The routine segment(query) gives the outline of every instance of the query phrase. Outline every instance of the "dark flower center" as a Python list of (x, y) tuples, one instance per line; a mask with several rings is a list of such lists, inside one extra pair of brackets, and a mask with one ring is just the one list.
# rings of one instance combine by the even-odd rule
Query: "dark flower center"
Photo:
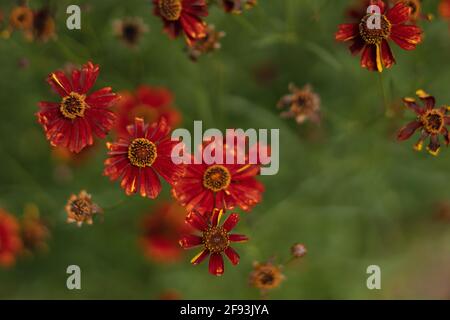
[(132, 43), (136, 42), (137, 39), (139, 34), (139, 30), (137, 26), (134, 24), (132, 24), (128, 23), (130, 24), (125, 24), (123, 27), (123, 36), (127, 41)]
[(159, 0), (159, 7), (161, 15), (161, 16), (167, 20), (171, 21), (175, 21), (179, 19), (181, 15), (182, 7), (182, 5), (181, 0)]
[(77, 199), (73, 201), (70, 206), (71, 210), (75, 215), (79, 216), (83, 216), (90, 215), (92, 212), (92, 207), (90, 203), (87, 200), (83, 199)]
[(381, 23), (379, 28), (370, 29), (368, 25), (368, 21), (372, 14), (367, 14), (361, 21), (359, 25), (359, 30), (360, 34), (364, 41), (368, 44), (381, 44), (382, 40), (386, 39), (390, 36), (391, 30), (391, 24), (384, 14), (380, 16)]
[(262, 271), (260, 275), (259, 274), (259, 279), (262, 285), (267, 286), (269, 286), (273, 284), (275, 279), (274, 273), (270, 271)]
[(203, 179), (203, 186), (208, 189), (213, 190), (211, 191), (217, 192), (227, 188), (229, 186), (231, 179), (231, 175), (228, 169), (221, 165), (214, 165), (207, 168), (204, 174)]
[(444, 115), (438, 110), (430, 110), (422, 116), (422, 121), (425, 128), (429, 133), (434, 134), (438, 134), (442, 129), (444, 125)]
[(77, 116), (79, 117), (83, 117), (84, 115), (85, 110), (87, 107), (87, 105), (84, 100), (85, 100), (85, 96), (79, 94), (75, 92), (71, 92), (69, 96), (64, 97), (60, 105), (60, 110), (64, 117), (74, 120)]
[(224, 228), (220, 227), (211, 227), (206, 231), (204, 232), (203, 237), (203, 242), (206, 248), (212, 253), (217, 253), (222, 252), (227, 249), (230, 243), (227, 232)]
[(157, 149), (155, 144), (147, 139), (143, 138), (138, 138), (133, 140), (129, 146), (128, 151), (128, 157), (130, 161), (134, 166), (141, 167), (150, 167), (154, 162), (157, 156)]

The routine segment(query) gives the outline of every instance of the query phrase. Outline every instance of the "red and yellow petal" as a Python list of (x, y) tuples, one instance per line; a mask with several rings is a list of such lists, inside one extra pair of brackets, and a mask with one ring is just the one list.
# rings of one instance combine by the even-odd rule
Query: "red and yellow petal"
[(209, 272), (213, 275), (217, 276), (221, 276), (224, 272), (224, 263), (222, 255), (219, 253), (213, 253), (210, 255), (209, 264)]
[(204, 249), (191, 259), (191, 263), (194, 265), (200, 264), (203, 260), (204, 261), (206, 257), (210, 254), (209, 250), (205, 249)]
[(416, 131), (418, 129), (421, 127), (422, 127), (422, 123), (419, 121), (412, 121), (398, 131), (397, 138), (399, 141), (403, 141), (406, 140), (412, 136)]
[(186, 249), (198, 246), (202, 244), (202, 238), (198, 236), (194, 235), (186, 235), (182, 237), (179, 242), (180, 246)]

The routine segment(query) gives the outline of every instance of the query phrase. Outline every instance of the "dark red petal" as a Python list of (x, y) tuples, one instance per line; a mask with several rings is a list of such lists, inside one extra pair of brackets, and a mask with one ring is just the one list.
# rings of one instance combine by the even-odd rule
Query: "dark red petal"
[(364, 40), (360, 37), (356, 38), (353, 44), (349, 47), (350, 51), (353, 55), (355, 55), (359, 54), (364, 47), (366, 45)]
[(376, 50), (377, 50), (375, 45), (366, 45), (362, 53), (361, 60), (361, 67), (366, 68), (371, 71), (376, 71), (377, 69), (377, 55)]
[(435, 107), (436, 103), (436, 102), (435, 98), (427, 93), (423, 90), (417, 90), (416, 93), (419, 98), (423, 101), (427, 109), (431, 109)]
[(436, 135), (431, 135), (429, 144), (427, 148), (430, 154), (435, 155), (435, 156), (439, 153), (440, 147), (439, 137)]
[(99, 67), (98, 65), (94, 65), (90, 60), (88, 63), (83, 66), (81, 71), (82, 73), (82, 82), (81, 89), (80, 93), (84, 94), (88, 92), (92, 87), (96, 81), (97, 78), (99, 73)]
[(395, 4), (392, 8), (387, 11), (386, 16), (386, 17), (392, 25), (404, 23), (408, 21), (410, 16), (410, 9), (408, 5), (404, 2), (400, 1)]
[(69, 81), (64, 73), (60, 71), (55, 71), (57, 72), (52, 73), (47, 77), (47, 81), (51, 86), (59, 95), (63, 97), (67, 96), (73, 91), (71, 85)]
[(160, 180), (153, 169), (151, 168), (147, 168), (140, 170), (143, 171), (141, 178), (142, 179), (141, 184), (145, 184), (144, 185), (140, 190), (140, 194), (144, 197), (148, 197), (152, 199), (154, 199), (158, 196), (161, 191), (162, 187)]
[(412, 110), (417, 114), (419, 115), (423, 114), (424, 111), (425, 110), (418, 105), (417, 106), (416, 100), (413, 98), (405, 97), (407, 98), (403, 98), (403, 101), (405, 105), (406, 106)]
[(249, 240), (247, 236), (238, 234), (230, 234), (229, 236), (229, 240), (232, 242), (245, 242)]
[(198, 236), (194, 235), (186, 235), (182, 237), (179, 242), (180, 246), (186, 249), (201, 245), (202, 243), (202, 238)]
[(239, 255), (233, 248), (229, 247), (225, 250), (225, 253), (233, 265), (237, 265), (239, 263), (240, 257)]
[(352, 39), (358, 36), (359, 34), (359, 25), (357, 24), (341, 24), (338, 26), (338, 30), (335, 35), (335, 39), (338, 41), (347, 41)]
[(397, 139), (400, 141), (403, 141), (409, 138), (414, 134), (416, 130), (422, 126), (422, 123), (419, 121), (414, 121), (407, 124), (407, 125), (400, 129), (397, 135)]
[(235, 213), (233, 213), (229, 215), (229, 216), (226, 220), (223, 225), (223, 228), (228, 232), (230, 232), (236, 225), (239, 221), (239, 215)]
[(191, 263), (194, 265), (200, 264), (209, 254), (210, 253), (209, 250), (205, 249), (191, 259)]
[(445, 142), (447, 146), (450, 144), (450, 134), (449, 130), (445, 127), (443, 127), (441, 131), (442, 136), (443, 135)]
[(394, 63), (395, 65), (395, 59), (392, 53), (389, 45), (387, 41), (385, 40), (383, 40), (381, 44), (381, 57), (382, 55), (383, 64), (385, 68), (390, 68)]
[(209, 262), (209, 272), (213, 275), (217, 276), (221, 276), (224, 272), (224, 263), (222, 255), (219, 253), (214, 253), (212, 254), (211, 254)]
[(396, 25), (392, 26), (390, 38), (398, 45), (405, 50), (414, 50), (419, 43), (421, 42), (422, 38), (422, 32), (420, 28), (416, 26), (412, 25)]
[(186, 218), (186, 222), (188, 223), (194, 228), (200, 231), (204, 231), (208, 228), (208, 224), (206, 220), (199, 214), (193, 211), (189, 213)]
[(221, 219), (223, 214), (224, 214), (224, 211), (221, 209), (214, 208), (212, 212), (211, 219), (211, 225), (215, 227), (219, 225)]

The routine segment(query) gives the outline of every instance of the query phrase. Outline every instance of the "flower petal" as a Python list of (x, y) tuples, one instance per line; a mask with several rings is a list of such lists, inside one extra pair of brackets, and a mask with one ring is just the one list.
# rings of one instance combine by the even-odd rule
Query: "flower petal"
[(198, 236), (194, 235), (186, 235), (182, 237), (179, 242), (180, 246), (186, 249), (201, 245), (202, 243), (202, 238)]
[(191, 263), (194, 265), (200, 264), (209, 254), (210, 253), (209, 250), (205, 249), (191, 259)]
[(229, 236), (229, 240), (232, 242), (245, 242), (249, 240), (249, 238), (247, 236), (238, 234), (230, 234)]
[(419, 121), (412, 121), (398, 131), (397, 138), (399, 141), (403, 141), (409, 138), (414, 134), (416, 130), (422, 126), (422, 123)]
[(239, 215), (235, 213), (231, 214), (230, 214), (228, 218), (226, 220), (223, 225), (223, 228), (228, 232), (230, 232), (236, 225), (239, 221)]
[(233, 265), (237, 265), (239, 263), (240, 257), (239, 255), (233, 248), (229, 247), (225, 250), (225, 253)]
[(208, 224), (206, 220), (201, 215), (194, 211), (192, 211), (187, 215), (186, 220), (186, 222), (192, 226), (194, 228), (200, 231), (204, 231), (208, 228)]
[(209, 272), (213, 275), (217, 276), (221, 276), (224, 272), (224, 263), (222, 255), (219, 253), (214, 253), (212, 254), (211, 254), (209, 262)]

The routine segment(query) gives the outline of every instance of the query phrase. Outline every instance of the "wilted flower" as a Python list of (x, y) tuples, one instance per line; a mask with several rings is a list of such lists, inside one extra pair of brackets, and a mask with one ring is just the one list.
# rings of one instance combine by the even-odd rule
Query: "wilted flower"
[(134, 47), (138, 45), (141, 38), (143, 34), (148, 32), (149, 30), (148, 26), (144, 23), (141, 17), (129, 17), (113, 21), (113, 30), (115, 35), (125, 44), (130, 47)]
[[(210, 147), (213, 149), (223, 148), (223, 155), (224, 159), (228, 159), (227, 157), (234, 159), (233, 164), (207, 164), (203, 162), (199, 164), (195, 164), (194, 157), (199, 155), (191, 155), (192, 159), (191, 164), (184, 165), (185, 169), (185, 174), (173, 183), (172, 193), (175, 199), (177, 199), (181, 205), (185, 206), (187, 211), (195, 210), (202, 214), (210, 212), (215, 208), (230, 210), (239, 207), (245, 211), (249, 211), (262, 200), (262, 194), (264, 191), (264, 185), (256, 179), (260, 172), (260, 164), (250, 164), (247, 152), (244, 164), (238, 164), (237, 157), (237, 142), (234, 149), (226, 145), (226, 138), (223, 142), (219, 141), (213, 141), (206, 143), (204, 147)], [(265, 148), (262, 145), (253, 147)]]
[(118, 102), (115, 107), (117, 118), (116, 125), (116, 129), (119, 135), (127, 134), (127, 126), (133, 123), (136, 117), (144, 119), (144, 122), (149, 123), (157, 122), (163, 117), (166, 119), (169, 126), (173, 127), (179, 124), (181, 120), (181, 114), (174, 106), (174, 97), (171, 91), (164, 87), (154, 87), (146, 85), (141, 85), (133, 92), (126, 91), (120, 92), (121, 99)]
[(201, 18), (208, 16), (208, 8), (206, 0), (153, 0), (154, 8), (154, 14), (162, 19), (164, 23), (164, 31), (172, 38), (177, 38), (183, 31), (187, 42), (189, 46), (196, 40), (205, 36), (206, 36), (206, 25)]
[(146, 215), (142, 222), (142, 234), (139, 242), (146, 256), (154, 261), (164, 263), (170, 263), (178, 261), (181, 257), (183, 252), (178, 243), (180, 234), (188, 234), (192, 229), (185, 222), (186, 212), (184, 208), (175, 203), (163, 203), (154, 210)]
[(380, 23), (382, 28), (369, 28), (369, 19), (374, 15), (365, 11), (361, 14), (361, 19), (358, 23), (343, 24), (339, 25), (339, 29), (335, 36), (336, 40), (341, 41), (353, 41), (349, 49), (354, 56), (361, 52), (361, 66), (371, 71), (383, 72), (383, 68), (389, 68), (395, 63), (395, 59), (391, 51), (388, 40), (392, 40), (404, 50), (414, 50), (418, 44), (422, 41), (422, 31), (419, 27), (412, 24), (405, 24), (410, 20), (411, 10), (404, 2), (398, 2), (390, 10), (382, 0), (372, 0), (370, 3), (379, 7), (381, 12)]
[(309, 120), (316, 124), (320, 123), (320, 99), (319, 95), (315, 93), (310, 85), (306, 85), (300, 89), (293, 84), (289, 84), (289, 89), (291, 93), (282, 97), (276, 106), (280, 109), (287, 109), (281, 113), (281, 116), (285, 118), (291, 118), (295, 119), (298, 124), (302, 124), (307, 120)]
[(19, 254), (22, 248), (22, 242), (20, 238), (20, 230), (19, 225), (16, 218), (4, 210), (0, 208), (0, 266), (6, 267), (10, 267), (15, 263), (17, 255)]
[(109, 158), (105, 162), (104, 175), (109, 176), (111, 180), (121, 179), (121, 186), (127, 195), (139, 192), (141, 196), (153, 199), (157, 197), (161, 191), (162, 187), (158, 174), (171, 184), (180, 175), (183, 173), (183, 167), (174, 164), (171, 158), (172, 149), (180, 142), (172, 141), (170, 135), (170, 128), (164, 118), (150, 125), (146, 124), (142, 118), (136, 118), (134, 124), (127, 127), (128, 133), (120, 137), (117, 142), (107, 144)]
[(213, 25), (208, 25), (206, 28), (206, 36), (197, 40), (193, 41), (192, 45), (188, 47), (188, 54), (192, 61), (197, 61), (201, 55), (215, 51), (221, 48), (220, 40), (225, 36), (225, 32), (221, 31), (216, 31), (215, 26)]
[(301, 243), (295, 243), (291, 248), (291, 254), (293, 258), (301, 258), (307, 254), (307, 249), (305, 245)]
[(235, 227), (239, 220), (239, 215), (235, 213), (230, 214), (223, 224), (219, 226), (220, 220), (223, 214), (223, 210), (214, 209), (210, 219), (195, 212), (189, 213), (185, 221), (194, 228), (202, 233), (202, 235), (187, 235), (181, 238), (179, 243), (183, 248), (188, 249), (200, 246), (204, 249), (191, 260), (192, 264), (196, 265), (202, 262), (206, 257), (210, 256), (209, 261), (209, 271), (212, 275), (221, 276), (224, 272), (224, 263), (222, 254), (226, 255), (233, 265), (238, 264), (240, 259), (238, 253), (230, 246), (231, 242), (244, 242), (249, 240), (245, 235), (230, 234), (230, 231)]
[(418, 90), (416, 93), (424, 105), (423, 107), (418, 105), (415, 99), (407, 97), (403, 99), (405, 105), (413, 111), (417, 116), (416, 120), (409, 123), (399, 130), (397, 137), (399, 141), (403, 141), (409, 138), (418, 130), (420, 130), (420, 137), (417, 143), (415, 144), (414, 149), (418, 151), (422, 150), (424, 140), (429, 137), (430, 141), (427, 147), (429, 153), (436, 156), (440, 150), (439, 134), (443, 136), (446, 145), (448, 146), (450, 142), (449, 132), (446, 126), (450, 124), (450, 116), (447, 115), (448, 107), (442, 106), (439, 108), (435, 108), (436, 101), (434, 97), (428, 94), (422, 90)]
[(48, 8), (45, 7), (35, 12), (34, 11), (33, 32), (33, 38), (44, 42), (56, 38), (56, 29), (55, 22), (53, 16)]
[(48, 250), (47, 240), (50, 236), (50, 232), (46, 224), (40, 216), (39, 208), (34, 204), (28, 204), (25, 208), (24, 214), (21, 223), (21, 231), (24, 248), (28, 253), (33, 253), (37, 251), (43, 251)]
[(264, 295), (268, 291), (279, 287), (282, 281), (286, 279), (282, 272), (282, 267), (276, 265), (271, 261), (269, 261), (265, 263), (254, 262), (253, 267), (253, 271), (250, 273), (249, 280), (250, 285), (260, 290)]
[(67, 223), (72, 223), (76, 222), (79, 227), (84, 223), (91, 225), (93, 222), (93, 218), (95, 215), (103, 212), (101, 208), (97, 204), (92, 201), (92, 196), (83, 189), (78, 195), (72, 194), (67, 203), (65, 207), (67, 214)]
[(39, 102), (40, 111), (36, 114), (39, 122), (43, 127), (47, 138), (50, 142), (52, 146), (59, 146), (68, 148), (72, 152), (80, 152), (84, 147), (94, 144), (94, 135), (103, 138), (107, 135), (114, 123), (115, 116), (109, 108), (118, 98), (109, 86), (87, 95), (88, 91), (92, 88), (96, 81), (100, 69), (98, 65), (89, 62), (80, 69), (74, 69), (69, 79), (62, 71), (55, 71), (48, 76), (47, 81), (50, 85), (63, 99), (59, 102)]

